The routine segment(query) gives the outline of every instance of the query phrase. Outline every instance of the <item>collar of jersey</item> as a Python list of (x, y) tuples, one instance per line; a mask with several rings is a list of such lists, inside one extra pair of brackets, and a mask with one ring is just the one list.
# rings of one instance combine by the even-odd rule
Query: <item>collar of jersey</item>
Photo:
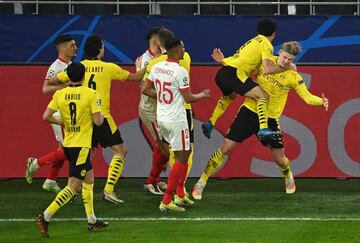
[(62, 62), (68, 64), (70, 64), (71, 61), (69, 61), (69, 62), (65, 60), (59, 56), (58, 59)]
[(69, 87), (78, 87), (82, 86), (82, 84), (70, 84)]
[(173, 62), (177, 63), (179, 62), (174, 59), (167, 59), (167, 62)]

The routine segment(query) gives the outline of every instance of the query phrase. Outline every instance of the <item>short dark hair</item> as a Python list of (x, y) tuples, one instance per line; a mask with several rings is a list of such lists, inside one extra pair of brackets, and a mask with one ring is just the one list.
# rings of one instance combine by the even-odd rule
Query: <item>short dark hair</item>
[(260, 34), (266, 36), (270, 36), (275, 32), (277, 27), (277, 23), (273, 19), (269, 18), (264, 18), (260, 20), (257, 25), (257, 30), (258, 34)]
[(85, 43), (84, 49), (85, 57), (86, 58), (96, 58), (99, 54), (103, 44), (101, 35), (96, 35), (96, 34), (88, 37)]
[(78, 62), (73, 62), (67, 67), (67, 71), (66, 71), (69, 78), (72, 82), (81, 82), (83, 79), (85, 72), (85, 67), (82, 63)]
[(158, 27), (159, 26), (155, 27), (152, 27), (148, 32), (146, 35), (146, 41), (149, 42), (152, 37), (158, 34), (161, 29), (163, 29), (163, 27)]
[(166, 43), (172, 40), (174, 37), (175, 36), (173, 32), (165, 28), (161, 28), (163, 29), (159, 30), (158, 34), (160, 41), (162, 45), (162, 46), (166, 46)]
[(169, 52), (173, 51), (174, 50), (180, 46), (181, 46), (182, 42), (181, 40), (175, 37), (173, 39), (168, 41), (165, 46), (166, 51)]
[(55, 46), (57, 46), (63, 43), (64, 43), (74, 40), (72, 36), (70, 35), (66, 35), (68, 34), (64, 35), (63, 34), (58, 36), (57, 36), (54, 41)]

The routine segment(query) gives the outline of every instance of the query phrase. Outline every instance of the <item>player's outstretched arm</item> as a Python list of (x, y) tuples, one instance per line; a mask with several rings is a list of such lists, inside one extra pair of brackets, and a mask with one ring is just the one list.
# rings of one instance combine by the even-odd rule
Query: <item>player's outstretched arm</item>
[(274, 64), (271, 60), (267, 59), (263, 59), (262, 62), (263, 65), (265, 70), (265, 74), (273, 74), (285, 71), (292, 68), (290, 67), (292, 66), (286, 67), (284, 68), (277, 64)]
[(137, 81), (137, 82), (141, 81), (145, 73), (146, 69), (147, 68), (141, 68), (143, 69), (139, 69), (136, 73), (130, 73), (127, 79), (127, 80), (132, 81)]
[(146, 80), (142, 86), (142, 91), (141, 89), (142, 94), (146, 95), (152, 98), (157, 98), (156, 92), (153, 86), (153, 84), (150, 80)]
[(322, 97), (319, 97), (310, 93), (308, 89), (307, 89), (305, 85), (301, 80), (302, 83), (296, 87), (295, 88), (295, 89), (297, 93), (307, 104), (316, 106), (323, 105), (327, 111), (329, 103), (328, 99), (322, 93)]
[(53, 116), (53, 114), (57, 111), (50, 108), (47, 108), (44, 113), (43, 116), (43, 120), (44, 120), (50, 123), (59, 125), (63, 125), (63, 121), (59, 118)]
[(206, 98), (210, 97), (210, 90), (208, 89), (202, 91), (202, 92), (195, 94), (192, 93), (190, 88), (183, 91), (181, 91), (181, 93), (183, 96), (186, 103), (193, 103), (198, 101), (204, 98)]
[(55, 92), (56, 91), (68, 86), (68, 83), (63, 83), (59, 82), (56, 84), (51, 83), (53, 82), (49, 82), (52, 80), (45, 79), (44, 82), (42, 90), (43, 94), (50, 94)]

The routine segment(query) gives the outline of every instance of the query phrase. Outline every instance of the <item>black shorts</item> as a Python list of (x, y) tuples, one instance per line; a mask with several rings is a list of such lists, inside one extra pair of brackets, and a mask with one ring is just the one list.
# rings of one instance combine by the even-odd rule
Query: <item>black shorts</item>
[[(246, 106), (242, 106), (237, 115), (226, 135), (226, 139), (227, 138), (238, 143), (242, 142), (254, 134), (257, 136), (257, 132), (259, 131), (259, 124), (258, 115), (250, 110)], [(275, 141), (271, 139), (265, 141), (259, 140), (265, 146), (269, 145), (274, 148), (283, 148), (284, 146), (281, 138)], [(268, 126), (271, 130), (276, 131), (280, 131), (279, 126), (276, 120), (268, 117)]]
[(66, 156), (69, 161), (69, 177), (73, 177), (77, 178), (83, 181), (85, 177), (87, 172), (88, 171), (92, 169), (92, 165), (90, 161), (90, 148), (76, 147), (64, 147), (64, 151)]
[(234, 92), (242, 96), (246, 93), (251, 90), (258, 85), (250, 78), (249, 78), (244, 82), (241, 81), (237, 76), (236, 72), (237, 72), (236, 68), (229, 66), (223, 66), (217, 73), (215, 79), (217, 85), (220, 89), (225, 97), (226, 96), (227, 96)]
[(100, 126), (96, 126), (94, 123), (93, 130), (92, 143), (92, 147), (97, 147), (99, 143), (102, 147), (109, 147), (120, 144), (123, 144), (123, 140), (121, 136), (120, 132), (117, 128), (113, 134), (112, 132), (109, 124), (107, 119), (105, 117), (103, 124)]
[(194, 143), (194, 132), (193, 119), (192, 110), (190, 109), (186, 109), (187, 121), (190, 133), (190, 143)]

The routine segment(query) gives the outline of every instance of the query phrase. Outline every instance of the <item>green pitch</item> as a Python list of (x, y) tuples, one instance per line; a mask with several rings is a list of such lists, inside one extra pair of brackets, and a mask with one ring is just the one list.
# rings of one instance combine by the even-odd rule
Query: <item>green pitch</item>
[[(182, 213), (161, 213), (158, 208), (161, 197), (148, 194), (142, 190), (144, 179), (123, 179), (119, 181), (116, 191), (121, 199), (125, 200), (125, 204), (121, 205), (112, 204), (101, 199), (101, 192), (105, 182), (103, 179), (97, 179), (95, 183), (94, 202), (96, 215), (100, 218), (107, 218), (110, 223), (109, 228), (101, 232), (89, 233), (86, 228), (85, 212), (80, 198), (60, 209), (49, 226), (50, 242), (196, 242), (360, 242), (360, 179), (345, 180), (325, 179), (297, 179), (297, 193), (286, 196), (282, 179), (242, 179), (224, 180), (210, 179), (204, 192), (203, 199)], [(45, 209), (54, 198), (55, 194), (45, 192), (40, 188), (43, 180), (37, 179), (30, 185), (23, 180), (0, 181), (0, 242), (40, 242), (44, 241), (33, 219)], [(190, 179), (187, 184), (188, 191), (192, 190), (195, 180)], [(67, 181), (61, 179), (60, 183), (63, 187)]]

